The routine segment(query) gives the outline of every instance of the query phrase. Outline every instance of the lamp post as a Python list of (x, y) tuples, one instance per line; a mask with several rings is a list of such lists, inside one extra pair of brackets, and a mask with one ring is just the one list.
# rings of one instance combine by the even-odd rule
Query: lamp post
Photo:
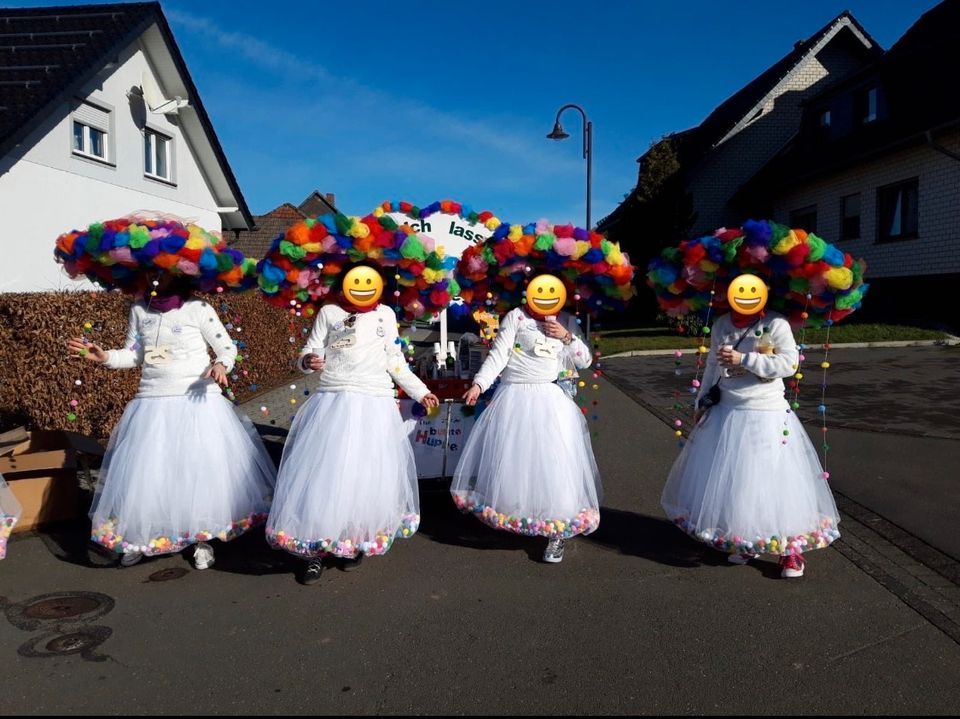
[(563, 112), (568, 109), (575, 109), (581, 114), (583, 121), (583, 157), (586, 161), (586, 223), (584, 228), (588, 231), (592, 229), (591, 218), (592, 173), (592, 123), (588, 118), (583, 108), (575, 104), (566, 104), (559, 109), (556, 116), (554, 129), (545, 137), (554, 140), (562, 140), (571, 137), (564, 130), (560, 122), (560, 118)]

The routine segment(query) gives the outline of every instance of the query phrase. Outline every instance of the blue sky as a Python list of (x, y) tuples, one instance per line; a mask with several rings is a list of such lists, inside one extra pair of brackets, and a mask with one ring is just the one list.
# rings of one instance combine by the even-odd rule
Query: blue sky
[(882, 46), (888, 48), (935, 0), (809, 0), (802, 2), (690, 0), (686, 2), (533, 0), (457, 2), (428, 0), (307, 3), (284, 0), (163, 0), (162, 4), (253, 213), (263, 213), (285, 201), (298, 202), (313, 189), (336, 193), (340, 210), (363, 215), (384, 199), (406, 199), (421, 205), (446, 197), (493, 211), (506, 221), (527, 222), (543, 217), (583, 224), (585, 169), (581, 155), (579, 115), (567, 112), (562, 121), (572, 138), (560, 143), (545, 139), (560, 105), (573, 101), (584, 106), (594, 123), (594, 222), (612, 210), (636, 182), (636, 159), (659, 135), (696, 125), (717, 105), (846, 8), (850, 10)]

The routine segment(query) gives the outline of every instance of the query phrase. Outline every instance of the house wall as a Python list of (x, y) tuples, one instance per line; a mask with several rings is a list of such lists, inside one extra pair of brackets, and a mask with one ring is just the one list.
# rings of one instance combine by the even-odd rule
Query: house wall
[(862, 56), (854, 52), (847, 42), (834, 41), (827, 44), (816, 56), (808, 57), (777, 87), (776, 94), (765, 103), (762, 114), (714, 149), (690, 173), (688, 184), (697, 218), (693, 229), (695, 234), (704, 234), (722, 226), (738, 225), (745, 219), (729, 207), (728, 203), (739, 187), (748, 180), (780, 150), (799, 128), (802, 113), (800, 105), (803, 101), (862, 66)]
[[(5, 262), (0, 263), (0, 291), (39, 291), (87, 286), (69, 279), (53, 259), (54, 242), (59, 234), (104, 219), (119, 217), (141, 210), (173, 214), (195, 222), (208, 229), (220, 231), (222, 227), (216, 201), (193, 150), (177, 125), (177, 117), (150, 113), (139, 98), (127, 99), (127, 91), (141, 85), (141, 71), (149, 72), (160, 85), (141, 47), (136, 43), (119, 55), (116, 67), (104, 70), (77, 95), (113, 110), (110, 164), (75, 156), (72, 152), (72, 112), (78, 100), (65, 100), (50, 117), (40, 123), (20, 145), (0, 161), (0, 212), (4, 230), (0, 240)], [(144, 177), (143, 133), (146, 126), (173, 138), (173, 184)]]

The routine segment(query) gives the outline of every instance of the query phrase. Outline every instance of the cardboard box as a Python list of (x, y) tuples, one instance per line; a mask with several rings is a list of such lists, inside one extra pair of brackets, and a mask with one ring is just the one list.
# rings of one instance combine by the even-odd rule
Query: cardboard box
[(78, 458), (86, 459), (103, 455), (103, 448), (91, 438), (76, 433), (60, 431), (43, 431), (25, 432), (21, 429), (0, 435), (0, 471), (24, 510), (13, 532), (27, 531), (43, 525), (76, 517), (81, 510), (77, 470)]

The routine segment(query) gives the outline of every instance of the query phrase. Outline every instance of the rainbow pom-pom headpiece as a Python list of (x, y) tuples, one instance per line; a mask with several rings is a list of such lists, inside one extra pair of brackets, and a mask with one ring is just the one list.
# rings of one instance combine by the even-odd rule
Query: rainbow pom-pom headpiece
[(400, 226), (388, 217), (370, 215), (363, 218), (341, 215), (327, 215), (298, 222), (274, 240), (268, 253), (257, 265), (260, 288), (267, 302), (287, 309), (293, 304), (317, 305), (335, 299), (329, 296), (338, 277), (350, 264), (365, 261), (393, 270), (397, 278), (398, 303), (403, 309), (407, 319), (427, 319), (447, 306), (459, 289), (452, 277), (455, 258), (447, 258), (437, 252), (432, 239), (416, 233), (408, 226)]
[(829, 319), (835, 323), (859, 308), (869, 285), (863, 283), (865, 264), (812, 233), (764, 220), (749, 220), (739, 229), (720, 228), (713, 234), (681, 242), (679, 246), (666, 249), (649, 263), (647, 278), (661, 308), (669, 315), (675, 317), (694, 314), (704, 317), (711, 302), (714, 311), (728, 310), (726, 292), (729, 281), (741, 273), (751, 273), (762, 277), (770, 287), (769, 307), (787, 316), (792, 324), (800, 325), (804, 320), (801, 313), (808, 312), (807, 325), (819, 326)]
[(499, 225), (487, 241), (467, 249), (458, 263), (456, 275), (464, 301), (472, 307), (489, 306), (502, 314), (521, 303), (526, 281), (539, 274), (548, 273), (559, 277), (567, 286), (569, 297), (582, 299), (588, 312), (594, 313), (600, 310), (622, 310), (636, 291), (632, 284), (634, 268), (618, 244), (607, 240), (602, 234), (569, 225), (554, 225), (542, 221), (525, 225)]
[(169, 219), (130, 217), (95, 223), (84, 230), (75, 230), (62, 235), (56, 240), (55, 257), (73, 279), (83, 276), (108, 288), (131, 292), (140, 290), (144, 273), (163, 272), (189, 278), (198, 290), (209, 291), (217, 288), (232, 289), (247, 289), (255, 284), (255, 260), (245, 258), (242, 252), (228, 247), (222, 238), (194, 224)]

